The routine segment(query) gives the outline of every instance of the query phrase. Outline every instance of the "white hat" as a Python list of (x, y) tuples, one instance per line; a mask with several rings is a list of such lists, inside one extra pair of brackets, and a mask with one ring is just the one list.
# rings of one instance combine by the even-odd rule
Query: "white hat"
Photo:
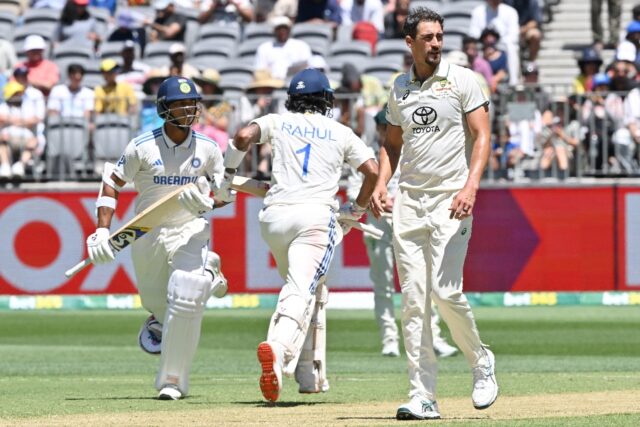
[(269, 23), (275, 28), (282, 26), (286, 26), (290, 28), (292, 27), (292, 21), (286, 16), (276, 16), (269, 20)]
[(310, 68), (314, 68), (322, 70), (325, 72), (329, 72), (329, 67), (327, 63), (323, 57), (319, 55), (312, 55), (308, 62), (308, 67)]
[(177, 42), (172, 44), (171, 44), (169, 48), (169, 54), (172, 55), (179, 53), (185, 53), (186, 51), (185, 45), (182, 43)]
[(171, 0), (154, 0), (153, 3), (153, 8), (157, 10), (162, 10), (166, 9), (169, 5), (173, 4), (173, 1)]
[(42, 50), (46, 49), (46, 42), (41, 36), (37, 35), (30, 35), (26, 37), (24, 44), (24, 51), (37, 50)]
[(458, 50), (454, 50), (449, 52), (446, 57), (446, 61), (453, 64), (464, 67), (469, 67), (469, 63), (468, 56), (463, 52)]
[(618, 47), (616, 52), (615, 57), (618, 60), (631, 62), (635, 62), (636, 56), (636, 47), (630, 42), (626, 41), (621, 43)]

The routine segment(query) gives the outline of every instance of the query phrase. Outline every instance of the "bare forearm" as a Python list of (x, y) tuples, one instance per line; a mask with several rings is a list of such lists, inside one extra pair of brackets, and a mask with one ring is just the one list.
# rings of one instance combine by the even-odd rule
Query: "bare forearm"
[(355, 201), (358, 206), (366, 207), (368, 204), (378, 179), (378, 165), (372, 158), (358, 168), (358, 171), (364, 175), (364, 180), (357, 197), (356, 197)]
[[(114, 209), (107, 207), (102, 206), (98, 208), (98, 219), (97, 228), (110, 228), (112, 219), (114, 213)], [(101, 193), (103, 197), (111, 197), (117, 200), (119, 193), (115, 189), (108, 185), (102, 183), (102, 193)]]
[(481, 178), (488, 161), (490, 154), (490, 147), (489, 138), (483, 135), (476, 138), (472, 152), (469, 169), (469, 173), (466, 184), (467, 186), (471, 186), (477, 190), (479, 187)]

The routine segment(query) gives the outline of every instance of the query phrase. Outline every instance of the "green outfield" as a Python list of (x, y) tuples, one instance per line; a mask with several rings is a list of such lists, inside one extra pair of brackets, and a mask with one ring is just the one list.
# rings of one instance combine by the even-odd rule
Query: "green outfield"
[[(259, 367), (255, 358), (255, 347), (265, 336), (271, 312), (264, 310), (213, 310), (206, 313), (201, 343), (194, 366), (189, 398), (176, 402), (156, 401), (153, 383), (158, 358), (143, 353), (136, 344), (138, 330), (146, 316), (143, 311), (51, 311), (0, 312), (0, 425), (138, 425), (142, 426), (167, 425), (339, 425), (349, 426), (425, 424), (394, 421), (395, 408), (407, 398), (406, 358), (391, 359), (380, 357), (377, 330), (370, 311), (329, 311), (328, 344), (328, 366), (331, 391), (318, 395), (298, 395), (294, 380), (286, 380), (280, 402), (273, 408), (263, 403), (258, 385)], [(443, 420), (437, 422), (449, 425), (566, 426), (640, 425), (640, 308), (573, 306), (563, 307), (474, 308), (482, 338), (496, 353), (500, 396), (494, 406), (484, 411), (474, 411), (470, 401), (471, 376), (462, 355), (440, 361), (438, 397)]]

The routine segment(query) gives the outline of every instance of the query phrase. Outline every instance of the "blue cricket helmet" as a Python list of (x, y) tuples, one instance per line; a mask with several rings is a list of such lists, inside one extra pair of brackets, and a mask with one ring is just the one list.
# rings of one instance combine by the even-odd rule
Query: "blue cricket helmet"
[[(172, 116), (173, 110), (179, 110), (175, 108), (169, 108), (170, 104), (177, 101), (186, 100), (200, 101), (202, 98), (197, 89), (193, 81), (184, 77), (173, 76), (166, 79), (162, 82), (158, 90), (156, 103), (158, 115), (165, 120), (175, 124), (178, 117)], [(196, 115), (187, 115), (192, 117), (191, 124), (197, 116)]]
[(324, 73), (317, 69), (313, 68), (308, 68), (301, 71), (294, 75), (291, 81), (288, 91), (289, 95), (307, 94), (328, 92), (331, 93), (333, 92), (328, 79)]

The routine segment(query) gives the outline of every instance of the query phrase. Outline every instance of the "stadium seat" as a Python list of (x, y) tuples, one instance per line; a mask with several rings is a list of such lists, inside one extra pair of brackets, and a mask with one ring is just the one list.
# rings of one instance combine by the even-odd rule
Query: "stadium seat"
[(21, 1), (19, 0), (0, 0), (0, 11), (10, 13), (16, 16), (18, 16), (21, 12), (22, 7), (21, 5)]
[(376, 55), (379, 57), (383, 57), (388, 55), (393, 56), (403, 55), (410, 51), (403, 39), (382, 39), (377, 42), (376, 47)]
[(353, 25), (349, 24), (348, 24), (342, 24), (337, 27), (335, 41), (337, 42), (352, 41)]
[(224, 91), (225, 97), (231, 93), (240, 94), (244, 93), (244, 92), (251, 81), (252, 81), (253, 77), (249, 77), (245, 74), (227, 74), (221, 76), (219, 87)]
[(132, 118), (126, 115), (110, 114), (96, 114), (95, 119), (95, 129), (93, 135), (94, 157), (96, 162), (113, 161), (117, 160), (121, 155), (133, 134), (131, 123)]
[(83, 45), (79, 46), (78, 44), (73, 41), (68, 42), (64, 42), (54, 47), (54, 49), (51, 55), (52, 60), (56, 60), (66, 58), (76, 58), (80, 61), (88, 60), (93, 58), (94, 54), (91, 48)]
[(372, 58), (372, 59), (366, 62), (362, 69), (363, 73), (378, 78), (384, 86), (390, 80), (391, 76), (399, 72), (402, 66), (388, 61), (381, 61), (376, 58)]
[[(109, 42), (105, 42), (101, 43), (100, 48), (100, 55), (102, 59), (111, 58), (118, 60), (121, 58), (121, 54), (124, 43), (123, 41), (113, 41)], [(135, 58), (140, 58), (140, 45), (134, 44)]]
[(31, 8), (24, 11), (23, 16), (23, 24), (26, 25), (32, 23), (54, 23), (57, 25), (60, 20), (61, 11), (53, 9), (45, 8), (41, 8), (33, 9)]
[(206, 40), (199, 40), (191, 47), (189, 58), (192, 59), (205, 56), (213, 59), (218, 58), (218, 60), (226, 60), (226, 59), (234, 56), (237, 46), (231, 39), (222, 39), (214, 42), (210, 39)]
[(310, 39), (308, 40), (304, 40), (309, 46), (311, 50), (314, 55), (318, 55), (324, 57), (328, 54), (330, 47), (331, 42), (327, 40), (319, 39)]
[(217, 69), (221, 76), (229, 74), (244, 74), (250, 77), (253, 77), (254, 69), (253, 65), (231, 60), (220, 64)]
[(339, 57), (347, 57), (357, 61), (357, 57), (366, 58), (371, 57), (371, 45), (367, 42), (355, 40), (347, 41), (348, 42), (337, 41), (332, 44), (330, 48), (330, 56), (334, 58)]
[(263, 41), (268, 40), (272, 40), (274, 37), (274, 32), (273, 28), (271, 24), (265, 23), (258, 23), (252, 22), (245, 25), (244, 30), (243, 36), (243, 40), (259, 39)]
[(333, 29), (330, 24), (298, 23), (292, 26), (291, 37), (294, 38), (306, 41), (313, 39), (320, 39), (329, 42), (333, 40)]
[(11, 34), (13, 34), (16, 25), (17, 17), (13, 12), (5, 11), (0, 9), (0, 37), (5, 39), (9, 38)]
[(63, 179), (67, 176), (76, 177), (78, 169), (82, 169), (88, 161), (88, 149), (89, 133), (88, 124), (84, 118), (65, 118), (58, 115), (51, 115), (47, 117), (46, 132), (46, 138), (47, 142), (46, 149), (46, 163), (47, 177)]
[(462, 34), (453, 32), (449, 32), (445, 30), (443, 49), (444, 52), (449, 52), (453, 50), (462, 50), (462, 41), (465, 35), (466, 34)]
[(447, 16), (444, 21), (444, 36), (445, 40), (450, 33), (461, 34), (467, 34), (470, 27), (471, 20), (470, 17), (458, 16)]
[(254, 58), (258, 48), (265, 41), (261, 39), (257, 38), (243, 41), (238, 48), (238, 57), (243, 58), (247, 57)]
[(331, 57), (327, 58), (326, 62), (329, 67), (330, 72), (342, 73), (342, 68), (345, 63), (351, 63), (357, 68), (358, 68), (361, 72), (364, 66), (364, 62), (363, 58), (351, 58), (347, 56), (343, 56), (339, 57)]
[(224, 25), (224, 26), (214, 23), (209, 23), (200, 26), (198, 33), (197, 40), (200, 41), (211, 39), (220, 40), (230, 40), (234, 43), (239, 42), (241, 37), (240, 27), (233, 25)]
[(28, 24), (24, 24), (15, 28), (13, 35), (13, 39), (14, 43), (23, 41), (28, 36), (33, 34), (42, 36), (46, 41), (51, 42), (53, 39), (57, 30), (57, 23), (53, 22), (46, 22), (33, 22)]

